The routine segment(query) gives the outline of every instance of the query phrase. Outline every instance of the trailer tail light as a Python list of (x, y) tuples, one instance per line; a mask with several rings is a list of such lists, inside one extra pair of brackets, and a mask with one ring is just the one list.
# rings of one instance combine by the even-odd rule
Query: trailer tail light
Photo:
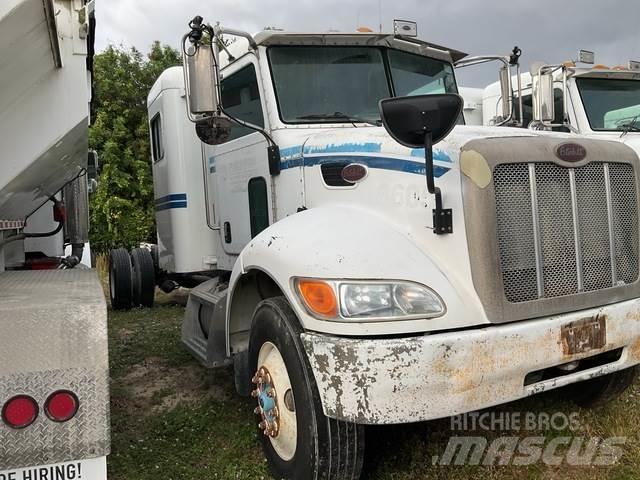
[(36, 419), (38, 415), (38, 405), (34, 399), (25, 395), (18, 395), (6, 402), (2, 410), (2, 418), (5, 424), (12, 428), (17, 429), (25, 428), (32, 424)]
[(68, 421), (74, 417), (78, 411), (79, 403), (77, 396), (72, 392), (64, 390), (53, 393), (47, 400), (45, 404), (45, 410), (46, 414), (52, 421), (59, 422), (64, 422)]

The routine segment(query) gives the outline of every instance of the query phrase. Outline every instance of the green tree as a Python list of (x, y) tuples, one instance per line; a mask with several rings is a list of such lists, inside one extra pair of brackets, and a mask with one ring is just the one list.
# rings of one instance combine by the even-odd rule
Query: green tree
[(91, 208), (90, 212), (92, 249), (102, 254), (112, 248), (121, 246), (129, 248), (143, 241), (155, 242), (154, 213), (154, 204), (146, 101), (149, 90), (161, 72), (167, 68), (182, 63), (178, 51), (156, 41), (146, 56), (134, 48), (128, 50), (111, 45), (104, 51), (96, 55), (94, 62), (94, 99), (95, 121), (90, 130), (90, 147), (98, 152), (102, 169), (98, 189), (91, 199)]

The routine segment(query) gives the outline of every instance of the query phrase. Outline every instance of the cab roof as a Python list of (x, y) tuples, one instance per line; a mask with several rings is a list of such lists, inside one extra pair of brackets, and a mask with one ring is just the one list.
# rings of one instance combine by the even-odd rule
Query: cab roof
[[(263, 46), (285, 45), (290, 46), (376, 46), (392, 48), (448, 61), (455, 62), (467, 56), (464, 52), (411, 37), (399, 36), (387, 33), (357, 32), (350, 33), (340, 32), (308, 33), (290, 32), (278, 30), (264, 30), (253, 36), (256, 45)], [(248, 46), (246, 42), (239, 38), (237, 42)]]

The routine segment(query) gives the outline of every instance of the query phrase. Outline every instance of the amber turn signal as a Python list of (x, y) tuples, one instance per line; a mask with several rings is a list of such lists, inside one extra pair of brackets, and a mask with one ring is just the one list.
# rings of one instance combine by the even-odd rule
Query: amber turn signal
[(337, 299), (333, 288), (326, 282), (315, 280), (301, 279), (297, 281), (297, 287), (306, 307), (312, 312), (321, 316), (332, 318), (337, 316), (338, 308)]

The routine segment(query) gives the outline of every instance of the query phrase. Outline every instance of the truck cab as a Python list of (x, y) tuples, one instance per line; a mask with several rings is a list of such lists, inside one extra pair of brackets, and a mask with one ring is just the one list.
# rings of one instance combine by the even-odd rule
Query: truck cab
[[(582, 50), (578, 56), (583, 62), (568, 61), (561, 64), (536, 64), (534, 70), (513, 78), (511, 83), (520, 85), (520, 89), (513, 88), (514, 120), (519, 121), (519, 102), (522, 98), (522, 127), (579, 133), (590, 137), (622, 141), (640, 153), (640, 62), (630, 61), (627, 66), (588, 65), (594, 63), (593, 53)], [(469, 89), (469, 101), (473, 102), (475, 117), (470, 118), (474, 124), (494, 125), (500, 115), (498, 107), (502, 101), (502, 82), (496, 82), (482, 89), (482, 101), (478, 102), (477, 89)], [(478, 122), (481, 114), (483, 123)]]
[(196, 16), (183, 40), (185, 64), (162, 73), (149, 95), (158, 227), (158, 276), (179, 281), (202, 279), (191, 291), (182, 330), (183, 343), (206, 368), (234, 365), (238, 393), (253, 396), (258, 430), (269, 465), (277, 478), (358, 478), (362, 467), (365, 425), (423, 421), (486, 408), (554, 388), (580, 384), (571, 397), (585, 405), (599, 401), (630, 384), (640, 359), (638, 256), (638, 156), (624, 144), (579, 136), (514, 128), (465, 125), (453, 65), (464, 53), (403, 35), (367, 32), (302, 34), (270, 30), (254, 35), (216, 25), (212, 28)]

